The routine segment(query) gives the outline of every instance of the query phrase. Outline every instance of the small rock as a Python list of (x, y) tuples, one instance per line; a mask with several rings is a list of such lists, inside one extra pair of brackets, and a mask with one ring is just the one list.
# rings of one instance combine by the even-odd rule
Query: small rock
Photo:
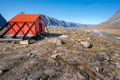
[(34, 79), (36, 80), (43, 80), (39, 77), (38, 77), (36, 78)]
[(116, 64), (115, 62), (116, 68), (120, 68), (120, 62), (116, 62)]
[(47, 74), (42, 74), (40, 78), (40, 80), (49, 80), (50, 76)]
[(22, 80), (27, 80), (27, 78), (21, 78), (23, 79), (19, 79)]
[(88, 42), (80, 42), (80, 45), (81, 43), (84, 47), (88, 48), (92, 48), (92, 44), (91, 44)]
[(70, 36), (66, 35), (63, 35), (59, 36), (59, 38), (68, 38)]
[(60, 39), (56, 38), (55, 38), (48, 39), (48, 42), (52, 42), (57, 45), (59, 46), (62, 45), (62, 41)]
[(2, 69), (4, 70), (0, 70), (0, 74), (1, 74), (5, 73), (9, 71), (9, 69)]
[(15, 41), (12, 41), (11, 44), (15, 44)]
[(63, 44), (62, 43), (61, 40), (57, 39), (55, 39), (54, 38), (53, 43), (59, 46)]
[(31, 54), (33, 53), (28, 53), (27, 56), (33, 58), (37, 55)]
[(0, 70), (0, 74), (2, 74), (4, 72)]
[(116, 53), (115, 55), (116, 57), (120, 55)]
[(85, 72), (81, 71), (79, 71), (79, 75), (82, 80), (86, 79), (84, 80), (90, 80), (90, 79), (89, 75)]
[(48, 38), (49, 37), (45, 37), (46, 41)]
[(57, 56), (60, 56), (64, 53), (57, 53), (52, 55), (51, 54), (51, 58), (57, 58)]
[(33, 54), (31, 53), (29, 53), (28, 52), (27, 57), (29, 57)]
[(12, 68), (13, 73), (15, 71), (17, 71), (17, 67), (16, 67)]
[(36, 56), (32, 54), (30, 57), (33, 58)]
[(19, 44), (24, 45), (29, 45), (29, 40), (24, 40), (19, 42), (21, 43)]
[(62, 44), (61, 40), (56, 40), (56, 45), (58, 45), (58, 46), (62, 45)]
[(90, 40), (89, 36), (87, 39)]
[(104, 68), (102, 67), (99, 68), (99, 73), (101, 73), (102, 74), (104, 70)]
[(70, 40), (74, 42), (76, 40), (72, 39)]
[(120, 75), (115, 75), (113, 78), (113, 80), (120, 80)]
[(103, 67), (98, 66), (94, 66), (94, 68), (97, 72), (102, 73), (103, 73), (104, 69)]
[(4, 48), (2, 51), (4, 52), (8, 50), (8, 48)]
[(95, 66), (93, 67), (95, 71), (96, 70), (98, 73), (99, 71), (99, 67)]

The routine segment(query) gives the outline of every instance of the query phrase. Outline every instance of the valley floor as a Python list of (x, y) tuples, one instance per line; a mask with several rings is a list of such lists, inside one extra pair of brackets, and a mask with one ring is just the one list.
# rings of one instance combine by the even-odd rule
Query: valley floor
[(120, 29), (92, 29), (94, 30), (98, 30), (104, 33), (112, 35), (120, 36)]
[(0, 42), (0, 80), (120, 80), (120, 40), (111, 39), (88, 32), (84, 29), (74, 28), (49, 28), (50, 33), (49, 37), (45, 37), (45, 39), (37, 41), (34, 43), (27, 45), (21, 45), (17, 43), (9, 42)]

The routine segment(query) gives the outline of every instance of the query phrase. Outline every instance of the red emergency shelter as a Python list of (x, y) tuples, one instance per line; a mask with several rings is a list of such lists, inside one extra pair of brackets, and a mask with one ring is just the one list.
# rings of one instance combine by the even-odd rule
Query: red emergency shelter
[(18, 36), (23, 36), (24, 39), (26, 36), (37, 36), (38, 34), (39, 33), (44, 34), (45, 32), (45, 25), (41, 15), (39, 14), (17, 14), (17, 15), (13, 17), (13, 18), (8, 21), (8, 23), (3, 26), (0, 30), (0, 31), (6, 26), (8, 26), (8, 28), (0, 37), (3, 37), (7, 32), (7, 35), (12, 36), (14, 38)]

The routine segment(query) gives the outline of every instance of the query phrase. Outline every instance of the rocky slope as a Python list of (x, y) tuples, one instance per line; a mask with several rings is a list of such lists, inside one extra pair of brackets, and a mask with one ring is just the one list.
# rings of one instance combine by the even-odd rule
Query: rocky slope
[(105, 29), (120, 29), (120, 10), (117, 12), (110, 18), (106, 21), (102, 23), (97, 25), (97, 26), (94, 27), (98, 28)]
[(44, 39), (28, 45), (20, 45), (19, 43), (11, 42), (1, 42), (0, 45), (0, 80), (120, 80), (120, 41), (103, 37), (86, 31), (87, 30), (82, 30), (78, 28), (56, 28), (50, 27), (48, 28), (50, 32), (49, 36)]
[(7, 23), (6, 19), (0, 14), (0, 27), (6, 23)]
[(61, 20), (56, 19), (51, 17), (45, 16), (47, 15), (42, 15), (43, 18), (45, 22), (46, 26), (60, 27), (87, 27), (92, 25), (90, 24), (82, 24), (78, 23), (68, 22)]

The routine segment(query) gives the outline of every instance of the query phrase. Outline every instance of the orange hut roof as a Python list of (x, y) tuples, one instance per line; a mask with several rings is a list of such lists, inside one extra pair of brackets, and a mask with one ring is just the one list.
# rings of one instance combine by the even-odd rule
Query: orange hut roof
[(8, 21), (11, 22), (35, 22), (40, 16), (40, 14), (19, 14), (17, 15), (10, 20)]

